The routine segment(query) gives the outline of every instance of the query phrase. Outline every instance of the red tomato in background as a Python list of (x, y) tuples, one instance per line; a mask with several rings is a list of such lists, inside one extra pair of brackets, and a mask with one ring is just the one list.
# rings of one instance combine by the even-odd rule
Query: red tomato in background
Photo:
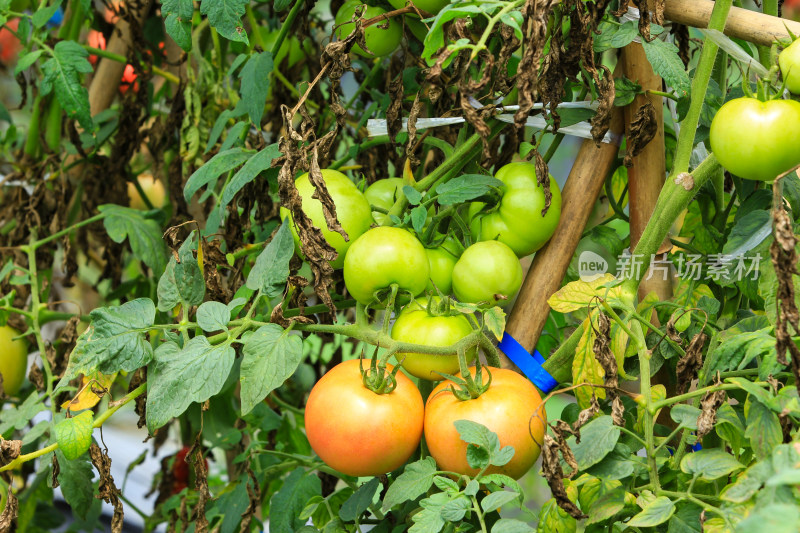
[(8, 67), (15, 65), (22, 46), (20, 42), (14, 34), (8, 28), (16, 32), (19, 24), (19, 19), (11, 19), (6, 24), (9, 28), (3, 27), (0, 31), (0, 63)]
[[(353, 476), (370, 476), (384, 474), (400, 467), (409, 459), (419, 445), (423, 428), (424, 407), (421, 395), (415, 384), (405, 374), (397, 373), (397, 388), (389, 394), (377, 394), (364, 386), (359, 367), (359, 360), (348, 360), (334, 367), (323, 376), (312, 389), (307, 402), (305, 413), (306, 433), (312, 448), (326, 464), (340, 472)], [(364, 361), (365, 369), (369, 367), (369, 361)], [(387, 364), (387, 371), (392, 371), (392, 366)]]
[[(87, 36), (87, 44), (92, 47), (97, 49), (106, 50), (106, 40), (104, 35), (100, 32), (96, 30), (90, 30)], [(96, 55), (90, 55), (88, 59), (90, 63), (94, 66), (97, 62), (98, 58)]]

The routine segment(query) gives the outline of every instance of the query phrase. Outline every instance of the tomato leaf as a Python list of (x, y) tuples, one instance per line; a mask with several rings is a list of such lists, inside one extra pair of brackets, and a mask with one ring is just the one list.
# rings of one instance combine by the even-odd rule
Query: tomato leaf
[(493, 188), (500, 188), (504, 186), (503, 182), (493, 177), (480, 174), (467, 174), (451, 180), (437, 186), (435, 191), (438, 195), (436, 199), (440, 205), (451, 205), (465, 202), (477, 198), (486, 194)]
[(767, 458), (771, 455), (774, 448), (783, 441), (783, 434), (781, 425), (776, 414), (769, 409), (766, 405), (755, 399), (753, 395), (749, 395), (745, 403), (745, 410), (746, 424), (745, 436), (749, 441), (754, 453), (759, 460), (763, 460)]
[(431, 456), (407, 465), (404, 471), (389, 487), (383, 501), (382, 510), (387, 511), (396, 505), (403, 503), (409, 500), (414, 500), (426, 492), (432, 485), (437, 470), (435, 461)]
[(794, 502), (790, 503), (771, 503), (755, 509), (748, 517), (737, 524), (736, 529), (737, 533), (761, 533), (765, 532), (776, 533), (793, 533), (800, 530), (800, 510)]
[(355, 520), (364, 512), (368, 509), (372, 502), (376, 492), (381, 485), (378, 477), (374, 477), (367, 482), (361, 485), (344, 503), (339, 511), (339, 518), (346, 522)]
[(145, 218), (141, 212), (133, 209), (110, 204), (99, 206), (99, 210), (106, 215), (103, 221), (107, 233), (114, 242), (121, 243), (127, 238), (133, 254), (141, 260), (156, 273), (163, 272), (166, 265), (166, 251), (160, 226), (155, 221)]
[[(500, 443), (497, 434), (493, 432), (483, 425), (469, 420), (456, 420), (454, 424), (462, 440), (473, 446), (467, 446), (467, 457), (468, 461), (473, 468), (482, 468), (487, 464), (491, 464), (497, 466), (502, 466), (508, 463), (512, 458), (514, 454), (514, 448), (510, 446), (500, 447)], [(486, 452), (480, 452), (481, 449)]]
[(607, 21), (603, 21), (598, 26), (599, 35), (594, 36), (593, 45), (594, 51), (597, 53), (616, 48), (622, 48), (632, 42), (639, 35), (637, 23), (633, 21), (629, 21), (622, 24), (614, 23)]
[[(251, 121), (259, 129), (270, 85), (270, 75), (273, 69), (273, 58), (270, 50), (259, 53), (254, 53), (247, 62), (240, 72), (239, 77), (241, 81), (240, 91), (244, 107), (246, 108)], [(277, 144), (273, 145), (277, 152)]]
[(80, 335), (69, 361), (70, 368), (62, 379), (59, 388), (67, 384), (72, 377), (80, 373), (89, 374), (95, 370), (105, 374), (112, 374), (120, 370), (131, 372), (149, 363), (153, 357), (153, 348), (145, 338), (143, 331), (151, 327), (154, 323), (156, 309), (151, 299), (139, 298), (122, 305), (95, 309), (90, 313), (91, 323), (85, 332)]
[(55, 439), (67, 460), (71, 460), (76, 459), (85, 453), (91, 444), (93, 417), (92, 411), (87, 410), (71, 418), (67, 418), (54, 425), (54, 429)]
[(620, 435), (619, 428), (614, 425), (611, 416), (603, 415), (591, 421), (581, 428), (581, 442), (577, 443), (575, 437), (570, 437), (567, 442), (574, 454), (580, 470), (584, 470), (598, 463), (612, 451), (616, 445)]
[(495, 306), (483, 312), (484, 321), (486, 326), (493, 335), (499, 340), (501, 340), (503, 336), (506, 324), (506, 316), (504, 311), (500, 307)]
[(420, 205), (411, 210), (411, 218), (412, 226), (417, 233), (420, 234), (422, 233), (427, 217), (427, 209)]
[(696, 452), (688, 454), (681, 461), (680, 468), (684, 473), (700, 477), (701, 479), (709, 481), (725, 476), (737, 470), (744, 468), (732, 455), (720, 449), (703, 449)]
[[(603, 384), (605, 374), (602, 366), (597, 360), (593, 349), (595, 337), (593, 329), (589, 323), (590, 319), (586, 319), (583, 324), (583, 333), (575, 350), (575, 355), (572, 364), (572, 381), (576, 384), (584, 383), (593, 384)], [(604, 389), (584, 386), (575, 390), (575, 395), (581, 408), (587, 407), (590, 403), (593, 395), (600, 399), (605, 398), (606, 394)]]
[(162, 16), (165, 18), (164, 23), (166, 32), (184, 51), (189, 52), (192, 47), (191, 31), (194, 8), (191, 0), (163, 0), (161, 6)]
[(673, 87), (679, 96), (683, 96), (688, 95), (691, 88), (691, 82), (687, 72), (678, 54), (678, 49), (674, 44), (663, 41), (659, 39), (655, 39), (651, 41), (642, 40), (642, 44), (647, 58), (652, 66), (655, 73), (662, 77), (667, 84)]
[(173, 255), (159, 280), (157, 288), (158, 302), (158, 310), (165, 312), (170, 311), (177, 305), (191, 306), (200, 304), (203, 300), (205, 293), (205, 280), (193, 252), (196, 246), (194, 234), (183, 242), (178, 251), (178, 259)]
[(653, 527), (663, 523), (670, 519), (675, 512), (675, 505), (670, 499), (664, 496), (659, 496), (645, 506), (643, 510), (632, 518), (627, 524), (630, 527)]
[(193, 401), (201, 403), (220, 392), (234, 363), (235, 353), (233, 347), (225, 343), (213, 347), (205, 336), (199, 336), (191, 339), (182, 349), (174, 342), (167, 342), (159, 346), (155, 353), (154, 363), (148, 368), (148, 390), (146, 414), (148, 428), (151, 433), (185, 411)]
[(303, 527), (306, 521), (298, 518), (300, 513), (311, 498), (321, 494), (321, 479), (312, 472), (306, 472), (304, 468), (298, 467), (285, 478), (282, 487), (270, 498), (270, 531), (281, 532), (294, 532)]
[(245, 11), (247, 0), (206, 0), (201, 3), (200, 8), (201, 13), (207, 16), (210, 24), (222, 36), (232, 41), (237, 41), (249, 44), (247, 34), (241, 22), (241, 18)]
[(53, 48), (53, 56), (42, 64), (43, 78), (41, 82), (41, 92), (43, 96), (49, 94), (54, 88), (57, 99), (69, 118), (77, 120), (82, 128), (88, 132), (92, 131), (94, 126), (89, 105), (88, 90), (82, 83), (80, 77), (80, 73), (92, 73), (92, 67), (88, 60), (88, 52), (75, 41), (61, 40)]
[(196, 320), (199, 327), (207, 332), (213, 332), (227, 329), (227, 325), (230, 320), (230, 311), (227, 305), (220, 302), (212, 301), (207, 301), (200, 305), (196, 313)]
[(252, 157), (254, 152), (240, 148), (231, 148), (231, 149), (219, 152), (215, 155), (192, 174), (187, 181), (184, 187), (184, 198), (188, 202), (194, 194), (202, 188), (216, 181), (220, 175), (237, 167)]
[(247, 414), (273, 390), (283, 384), (296, 370), (302, 358), (302, 339), (296, 335), (290, 335), (277, 324), (266, 324), (244, 339), (243, 358), (241, 368), (241, 392), (242, 414)]
[(289, 263), (294, 252), (294, 246), (292, 234), (289, 226), (291, 222), (286, 218), (271, 241), (259, 255), (246, 280), (246, 285), (249, 289), (262, 291), (270, 298), (280, 295), (282, 292), (289, 274)]
[[(524, 522), (516, 519), (502, 518), (492, 526), (491, 533), (532, 533), (536, 530)], [(570, 529), (551, 528), (547, 531), (570, 531)]]
[(57, 449), (55, 453), (59, 466), (57, 478), (64, 498), (79, 518), (85, 519), (94, 499), (92, 478), (93, 478), (92, 466), (87, 455), (72, 460), (68, 460), (62, 449)]
[(484, 498), (481, 503), (481, 506), (485, 512), (491, 512), (514, 500), (518, 500), (519, 494), (511, 491), (497, 491), (491, 493)]
[(616, 278), (611, 273), (607, 273), (591, 281), (578, 280), (569, 283), (556, 292), (547, 301), (553, 310), (564, 313), (572, 312), (585, 308), (598, 297), (610, 301), (624, 302), (626, 299), (621, 286), (607, 287), (609, 283), (616, 282)]
[(694, 430), (697, 430), (697, 418), (701, 415), (702, 411), (696, 407), (686, 404), (680, 404), (680, 403), (673, 406), (670, 411), (671, 418), (682, 427)]

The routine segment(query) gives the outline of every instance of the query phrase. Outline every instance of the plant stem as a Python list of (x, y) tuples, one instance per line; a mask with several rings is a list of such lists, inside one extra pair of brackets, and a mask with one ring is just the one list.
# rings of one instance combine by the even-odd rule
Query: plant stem
[[(84, 44), (80, 45), (91, 54), (94, 55), (112, 60), (120, 63), (127, 64), (127, 58), (121, 55), (110, 52)], [(152, 72), (170, 82), (177, 85), (180, 84), (180, 79), (175, 75), (156, 66), (152, 66)]]
[[(693, 398), (702, 396), (709, 392), (720, 390), (735, 390), (740, 389), (739, 385), (731, 383), (726, 383), (724, 384), (714, 385), (697, 389), (689, 392), (652, 403), (650, 407), (653, 413), (662, 408), (668, 406)], [(770, 385), (765, 382), (753, 382), (754, 385), (767, 387)]]
[(658, 474), (658, 467), (655, 454), (654, 430), (654, 414), (656, 410), (652, 409), (653, 402), (651, 384), (650, 359), (651, 355), (646, 346), (643, 331), (640, 323), (636, 321), (632, 323), (632, 330), (639, 342), (638, 356), (640, 367), (640, 389), (646, 403), (643, 419), (643, 423), (645, 440), (645, 449), (648, 466), (648, 472), (650, 481), (655, 490), (660, 489), (660, 482)]
[(60, 238), (79, 228), (97, 221), (104, 219), (106, 215), (105, 213), (101, 213), (75, 224), (43, 239), (32, 242), (30, 246), (35, 250), (45, 244)]
[(277, 56), (289, 31), (305, 2), (305, 0), (296, 0), (296, 1), (284, 22), (282, 23), (281, 28), (271, 51), (273, 58)]

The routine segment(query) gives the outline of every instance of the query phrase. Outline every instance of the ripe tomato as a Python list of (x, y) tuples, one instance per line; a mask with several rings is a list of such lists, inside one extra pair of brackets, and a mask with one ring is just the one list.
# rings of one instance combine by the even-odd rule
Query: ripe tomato
[(778, 60), (782, 75), (787, 89), (794, 94), (800, 94), (800, 40), (796, 40), (779, 54)]
[[(399, 341), (438, 347), (450, 346), (472, 333), (473, 328), (465, 315), (460, 313), (449, 316), (443, 315), (435, 316), (426, 309), (427, 302), (421, 299), (412, 302), (401, 311), (392, 328), (391, 337)], [(395, 358), (402, 363), (402, 367), (409, 373), (416, 377), (431, 380), (440, 380), (444, 378), (436, 372), (454, 374), (459, 371), (458, 355), (441, 355), (417, 353), (398, 353)], [(475, 359), (476, 350), (471, 350), (467, 354), (468, 363)], [(432, 303), (437, 306), (439, 298), (434, 298)]]
[(137, 76), (133, 67), (131, 64), (127, 64), (124, 69), (120, 83), (119, 89), (120, 93), (124, 95), (130, 87), (134, 92), (138, 92), (139, 88), (139, 85), (137, 81)]
[(541, 213), (545, 203), (544, 190), (537, 182), (534, 163), (516, 162), (504, 166), (496, 172), (495, 178), (503, 182), (502, 196), (497, 206), (486, 210), (486, 204), (479, 202), (471, 203), (468, 212), (472, 236), (476, 241), (498, 240), (509, 246), (519, 257), (527, 256), (542, 247), (554, 233), (561, 215), (561, 192), (554, 178), (550, 176), (551, 205), (543, 218)]
[(800, 163), (800, 152), (796, 143), (800, 136), (800, 102), (789, 100), (773, 100), (762, 102), (754, 98), (744, 97), (728, 101), (719, 110), (712, 121), (709, 137), (711, 148), (721, 165), (733, 174), (745, 179), (764, 181), (772, 181), (779, 175)]
[(489, 302), (493, 304), (504, 305), (507, 300), (498, 300), (497, 295), (502, 295), (509, 299), (515, 295), (521, 286), (523, 278), (523, 273), (519, 260), (511, 248), (499, 241), (490, 240), (476, 243), (466, 249), (454, 266), (452, 277), (454, 294), (461, 302)]
[(15, 396), (21, 387), (26, 375), (28, 348), (27, 342), (23, 339), (11, 340), (20, 335), (18, 331), (6, 325), (7, 326), (0, 326), (0, 347), (2, 347), (0, 354), (0, 373), (3, 379), (3, 388), (7, 396)]
[[(338, 252), (338, 257), (330, 264), (336, 269), (341, 268), (344, 264), (346, 254), (351, 245), (367, 230), (373, 222), (369, 204), (364, 196), (347, 176), (335, 170), (323, 169), (322, 173), (328, 191), (335, 204), (337, 217), (342, 227), (348, 235), (349, 239), (347, 242), (339, 233), (328, 229), (320, 200), (311, 197), (315, 190), (309, 179), (308, 172), (296, 178), (295, 184), (302, 199), (303, 211), (311, 220), (315, 226), (321, 230), (326, 241)], [(295, 225), (290, 225), (294, 237), (297, 253), (302, 256), (300, 250), (300, 242)], [(281, 218), (293, 218), (289, 210), (281, 207)]]
[(19, 24), (19, 19), (11, 19), (6, 24), (7, 27), (0, 27), (0, 63), (8, 67), (15, 65), (22, 47), (23, 46), (11, 30), (17, 32)]
[(461, 440), (453, 422), (460, 420), (468, 420), (482, 424), (497, 434), (501, 447), (511, 445), (516, 452), (510, 462), (501, 467), (490, 466), (487, 472), (505, 474), (515, 479), (522, 477), (531, 467), (539, 456), (545, 428), (546, 413), (543, 406), (537, 410), (542, 401), (536, 387), (528, 380), (515, 372), (505, 369), (491, 368), (492, 382), (488, 390), (478, 398), (462, 401), (455, 397), (448, 388), (451, 384), (448, 380), (438, 385), (429, 396), (425, 409), (424, 434), (429, 451), (441, 469), (473, 476), (478, 472), (469, 466), (466, 457), (467, 443)]
[(452, 290), (452, 273), (458, 257), (452, 253), (444, 245), (437, 248), (426, 248), (430, 269), (430, 278), (425, 289), (435, 292), (434, 284), (444, 295), (449, 295)]
[(402, 291), (406, 291), (416, 296), (424, 290), (429, 278), (430, 269), (425, 249), (416, 237), (406, 230), (395, 227), (380, 226), (369, 230), (356, 240), (347, 252), (344, 263), (344, 279), (346, 287), (354, 299), (364, 304), (373, 302), (375, 292), (389, 287), (396, 282)]
[[(343, 473), (353, 476), (373, 476), (393, 471), (403, 465), (411, 456), (419, 444), (423, 428), (424, 406), (420, 392), (411, 380), (402, 373), (397, 373), (397, 388), (388, 394), (377, 394), (363, 385), (358, 360), (350, 360), (337, 365), (326, 373), (311, 390), (305, 410), (305, 424), (307, 436), (312, 448), (326, 464)], [(364, 367), (368, 368), (370, 362), (364, 361)], [(387, 365), (387, 371), (391, 371), (391, 365)]]
[[(166, 205), (168, 198), (163, 184), (160, 180), (156, 180), (151, 174), (143, 173), (137, 179), (143, 191), (152, 204), (154, 208), (161, 208)], [(141, 210), (147, 210), (148, 208), (144, 200), (141, 196), (133, 183), (129, 181), (128, 186), (128, 196), (130, 200), (129, 206), (134, 209)]]
[[(389, 55), (397, 49), (402, 38), (402, 26), (394, 19), (389, 19), (387, 27), (383, 28), (387, 22), (381, 22), (365, 28), (365, 43), (371, 53), (368, 53), (357, 44), (351, 50), (365, 57), (380, 57)], [(363, 3), (358, 0), (350, 0), (340, 7), (335, 17), (336, 35), (339, 39), (343, 39), (353, 32), (356, 24), (350, 22), (356, 10)], [(366, 20), (386, 13), (387, 11), (379, 7), (367, 6), (362, 13), (362, 18)]]
[[(87, 36), (87, 44), (88, 46), (102, 50), (106, 50), (106, 40), (104, 34), (96, 30), (90, 30)], [(88, 61), (94, 66), (97, 62), (99, 56), (93, 55), (89, 55)]]

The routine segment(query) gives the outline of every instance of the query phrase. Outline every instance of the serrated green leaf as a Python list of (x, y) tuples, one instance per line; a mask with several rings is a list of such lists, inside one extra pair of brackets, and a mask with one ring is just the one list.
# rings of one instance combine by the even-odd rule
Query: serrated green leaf
[(413, 187), (409, 185), (403, 185), (402, 190), (410, 205), (419, 205), (422, 200), (422, 194)]
[(679, 403), (673, 406), (670, 411), (671, 418), (682, 427), (694, 430), (697, 430), (697, 420), (703, 411), (691, 405)]
[(497, 491), (489, 494), (481, 501), (481, 506), (485, 512), (492, 512), (498, 509), (504, 505), (519, 498), (519, 494), (515, 492), (505, 491)]
[(191, 33), (192, 25), (191, 23), (194, 11), (192, 0), (163, 0), (161, 6), (161, 11), (162, 15), (165, 19), (165, 29), (170, 36), (184, 51), (189, 52), (192, 46)]
[(227, 305), (220, 302), (213, 301), (209, 301), (201, 304), (198, 308), (196, 314), (196, 320), (199, 327), (207, 332), (211, 332), (225, 330), (227, 329), (227, 325), (230, 320), (230, 311)]
[(653, 527), (663, 523), (670, 519), (675, 512), (675, 505), (670, 499), (664, 496), (659, 496), (645, 506), (642, 511), (634, 516), (627, 524), (630, 527)]
[(281, 226), (271, 241), (259, 255), (246, 280), (246, 286), (252, 290), (261, 290), (269, 297), (275, 297), (282, 293), (289, 274), (289, 263), (294, 252), (294, 243), (290, 227), (290, 222), (288, 218), (283, 221)]
[(500, 188), (504, 187), (503, 182), (491, 176), (476, 174), (467, 174), (446, 182), (436, 187), (437, 201), (440, 205), (451, 205), (472, 200), (486, 194), (493, 188)]
[(619, 439), (620, 433), (619, 428), (613, 424), (612, 416), (604, 415), (589, 422), (581, 428), (581, 442), (577, 443), (575, 437), (570, 437), (567, 442), (574, 454), (580, 470), (584, 470), (598, 463), (613, 450)]
[(76, 459), (85, 453), (91, 444), (93, 427), (93, 413), (89, 409), (71, 418), (67, 418), (58, 423), (54, 427), (55, 439), (67, 460), (72, 460)]
[(703, 449), (687, 455), (682, 459), (680, 466), (683, 472), (692, 475), (698, 476), (702, 479), (710, 481), (727, 475), (737, 470), (744, 468), (733, 456), (720, 449)]
[(305, 468), (299, 467), (291, 472), (284, 480), (280, 489), (271, 496), (270, 503), (269, 528), (271, 532), (290, 533), (297, 531), (305, 525), (306, 520), (301, 520), (297, 517), (311, 498), (321, 494), (321, 479), (312, 472), (306, 472)]
[(639, 35), (637, 23), (633, 21), (628, 21), (623, 24), (620, 24), (607, 21), (603, 21), (598, 26), (599, 35), (595, 35), (593, 42), (594, 52), (600, 53), (613, 48), (621, 48), (631, 43)]
[(85, 519), (94, 499), (92, 478), (93, 478), (92, 466), (87, 455), (71, 460), (67, 459), (62, 449), (57, 449), (55, 453), (59, 466), (59, 472), (57, 478), (64, 498), (79, 518)]
[(273, 60), (271, 52), (266, 51), (253, 54), (240, 72), (239, 77), (241, 81), (240, 93), (251, 122), (259, 128), (270, 85), (270, 75), (273, 69)]
[(204, 164), (190, 176), (184, 188), (184, 197), (186, 201), (189, 201), (193, 195), (203, 187), (218, 179), (220, 175), (237, 167), (249, 159), (253, 155), (253, 151), (247, 151), (241, 148), (233, 148), (218, 153)]
[(38, 10), (32, 15), (31, 19), (33, 24), (35, 28), (39, 29), (46, 25), (48, 21), (52, 18), (60, 6), (61, 2), (57, 1), (50, 5)]
[(243, 350), (243, 359), (241, 367), (241, 392), (242, 414), (247, 414), (273, 390), (278, 387), (295, 372), (302, 358), (302, 339), (296, 335), (291, 335), (276, 324), (268, 324), (261, 327), (245, 339)]
[(411, 210), (411, 218), (412, 226), (417, 233), (421, 234), (428, 216), (427, 209), (420, 205)]
[(375, 477), (370, 480), (359, 487), (348, 500), (346, 500), (339, 511), (339, 517), (346, 522), (353, 521), (369, 508), (377, 491), (381, 484), (378, 478)]
[(409, 500), (413, 500), (425, 493), (432, 485), (436, 472), (436, 465), (435, 461), (431, 456), (407, 465), (404, 471), (389, 487), (383, 501), (382, 510), (387, 511), (394, 506), (405, 502)]
[(196, 245), (194, 235), (184, 241), (178, 251), (178, 259), (173, 255), (159, 280), (157, 288), (158, 302), (158, 310), (165, 312), (172, 310), (176, 305), (181, 304), (188, 306), (197, 305), (202, 302), (205, 294), (205, 281), (197, 260), (194, 256), (193, 251)]
[(162, 236), (162, 230), (155, 221), (145, 218), (140, 211), (116, 205), (101, 205), (98, 210), (107, 215), (103, 221), (107, 233), (114, 242), (121, 243), (127, 238), (134, 255), (142, 261), (156, 273), (163, 272), (166, 266), (166, 249)]
[(691, 88), (691, 82), (687, 72), (678, 54), (678, 48), (673, 44), (657, 39), (650, 41), (643, 40), (642, 44), (647, 58), (653, 68), (654, 72), (663, 78), (665, 82), (675, 90), (679, 97), (688, 95)]
[[(492, 526), (491, 533), (531, 533), (535, 531), (535, 529), (520, 520), (505, 518), (501, 518)], [(567, 533), (568, 530), (562, 529), (552, 529), (549, 531), (557, 531)]]
[(783, 432), (779, 421), (777, 415), (773, 412), (765, 405), (758, 400), (754, 400), (752, 395), (749, 395), (745, 403), (745, 410), (746, 424), (745, 437), (750, 440), (750, 444), (757, 458), (763, 460), (767, 458), (771, 455), (774, 448), (783, 441)]
[(14, 70), (15, 76), (26, 70), (32, 66), (41, 56), (44, 52), (44, 50), (40, 49), (28, 53), (23, 56), (18, 60)]
[(43, 78), (41, 84), (41, 95), (47, 95), (54, 89), (59, 102), (69, 118), (77, 120), (83, 129), (90, 132), (94, 129), (88, 98), (88, 91), (81, 81), (80, 74), (92, 72), (92, 67), (88, 60), (88, 52), (75, 41), (64, 40), (58, 42), (53, 48), (53, 55), (46, 61), (42, 65)]
[(155, 352), (154, 364), (149, 367), (148, 376), (148, 390), (146, 414), (148, 429), (152, 432), (183, 413), (193, 402), (201, 403), (220, 392), (234, 363), (235, 353), (233, 347), (225, 343), (213, 347), (205, 336), (193, 337), (182, 350), (177, 344), (170, 342), (160, 345)]
[[(281, 156), (277, 142), (266, 147), (251, 157), (247, 161), (234, 175), (226, 186), (221, 196), (220, 208), (226, 207), (238, 192), (246, 185), (258, 177), (261, 173), (270, 169), (272, 160)], [(274, 175), (277, 175), (277, 169), (274, 169)]]
[(236, 41), (249, 44), (248, 38), (241, 21), (241, 17), (245, 12), (245, 7), (248, 3), (248, 0), (204, 0), (200, 6), (201, 13), (207, 17), (212, 27), (214, 27), (220, 35), (232, 41)]

